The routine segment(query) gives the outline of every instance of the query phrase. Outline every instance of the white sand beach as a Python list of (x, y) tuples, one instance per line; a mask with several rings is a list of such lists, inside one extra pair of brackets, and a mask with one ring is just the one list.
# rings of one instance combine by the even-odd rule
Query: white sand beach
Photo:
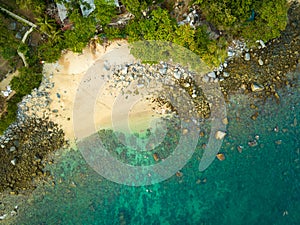
[[(54, 86), (50, 91), (50, 97), (52, 101), (49, 107), (51, 112), (49, 115), (50, 120), (62, 126), (66, 136), (72, 143), (78, 136), (85, 137), (100, 129), (109, 128), (121, 131), (128, 131), (128, 122), (131, 132), (139, 132), (144, 131), (148, 128), (155, 118), (161, 117), (161, 114), (157, 113), (153, 110), (154, 105), (143, 99), (138, 99), (133, 105), (132, 101), (129, 106), (125, 99), (123, 95), (120, 99), (121, 94), (116, 89), (104, 88), (99, 94), (99, 86), (95, 77), (101, 78), (101, 74), (93, 73), (92, 78), (87, 75), (87, 71), (97, 63), (103, 63), (103, 57), (114, 50), (123, 46), (127, 46), (127, 42), (123, 40), (113, 42), (105, 49), (103, 46), (99, 45), (94, 53), (88, 47), (80, 54), (74, 53), (69, 51), (63, 55), (58, 62), (44, 65), (44, 73), (49, 78), (50, 82), (54, 82)], [(97, 93), (97, 99), (94, 105), (93, 112), (89, 109), (85, 110), (84, 108), (90, 98), (89, 96)], [(82, 119), (74, 121), (74, 103), (76, 98), (76, 107), (83, 112)], [(92, 117), (94, 123), (92, 129), (85, 121), (87, 117)], [(74, 129), (74, 122), (80, 129), (75, 136)], [(75, 97), (78, 92), (82, 91), (87, 94), (83, 96)], [(115, 55), (117, 61), (121, 56)], [(112, 108), (114, 112), (112, 116)], [(54, 109), (55, 113), (52, 112)]]

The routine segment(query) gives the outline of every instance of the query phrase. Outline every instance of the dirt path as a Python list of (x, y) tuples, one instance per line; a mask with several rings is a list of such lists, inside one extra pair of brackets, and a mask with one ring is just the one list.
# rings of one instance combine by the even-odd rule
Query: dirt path
[(10, 83), (14, 76), (16, 76), (20, 73), (17, 71), (13, 72), (15, 73), (10, 73), (7, 78), (6, 78), (0, 82), (0, 91), (2, 91), (6, 90), (6, 88)]

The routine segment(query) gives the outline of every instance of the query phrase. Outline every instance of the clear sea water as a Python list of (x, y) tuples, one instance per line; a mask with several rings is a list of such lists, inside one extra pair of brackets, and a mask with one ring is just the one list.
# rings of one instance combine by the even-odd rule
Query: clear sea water
[[(55, 186), (46, 184), (36, 189), (27, 203), (20, 207), (18, 218), (14, 223), (27, 225), (40, 224), (86, 225), (91, 224), (111, 225), (116, 224), (141, 225), (164, 224), (176, 225), (189, 224), (193, 225), (208, 224), (216, 225), (225, 224), (237, 225), (272, 224), (285, 225), (300, 224), (300, 90), (298, 86), (279, 91), (280, 103), (276, 103), (275, 99), (269, 98), (265, 101), (253, 99), (243, 95), (232, 96), (227, 105), (229, 123), (227, 128), (228, 133), (220, 150), (227, 158), (223, 161), (215, 160), (205, 172), (198, 172), (199, 159), (203, 151), (202, 146), (206, 139), (200, 139), (196, 150), (192, 158), (182, 170), (183, 177), (174, 176), (163, 182), (149, 186), (135, 187), (118, 184), (105, 179), (88, 166), (78, 151), (61, 152), (55, 164), (49, 168), (54, 175)], [(257, 146), (250, 147), (247, 142), (253, 140), (257, 134)], [(260, 114), (255, 121), (250, 118), (257, 110)], [(251, 102), (255, 104), (259, 109), (250, 109)], [(238, 145), (243, 146), (242, 153), (237, 150)], [(273, 131), (278, 126), (278, 132)]]

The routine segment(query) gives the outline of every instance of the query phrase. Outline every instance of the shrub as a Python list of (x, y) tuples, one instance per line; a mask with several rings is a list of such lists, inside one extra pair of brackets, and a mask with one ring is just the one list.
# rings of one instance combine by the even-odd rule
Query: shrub
[(17, 103), (21, 101), (22, 97), (21, 95), (17, 94), (16, 93), (7, 103), (7, 108), (6, 113), (2, 114), (0, 120), (0, 134), (4, 134), (3, 133), (11, 123), (12, 123), (16, 120), (17, 112)]
[(104, 36), (109, 40), (117, 39), (120, 38), (124, 38), (126, 37), (124, 29), (115, 27), (105, 27), (104, 30)]
[(31, 93), (31, 90), (35, 88), (38, 88), (40, 83), (42, 79), (42, 73), (40, 72), (38, 67), (34, 67), (26, 68), (28, 67), (24, 67), (20, 69), (19, 70), (19, 76), (16, 76), (12, 79), (11, 84), (12, 89), (16, 91), (20, 96), (23, 96)]
[(38, 46), (38, 57), (42, 60), (46, 61), (50, 63), (57, 61), (60, 58), (62, 49), (63, 49), (63, 43), (57, 43), (45, 42)]

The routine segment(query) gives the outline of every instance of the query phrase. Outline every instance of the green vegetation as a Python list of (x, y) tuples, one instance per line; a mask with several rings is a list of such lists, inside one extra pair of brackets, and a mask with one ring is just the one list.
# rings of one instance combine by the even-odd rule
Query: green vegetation
[(37, 63), (34, 67), (32, 64), (28, 67), (23, 67), (19, 69), (19, 75), (14, 77), (11, 82), (11, 85), (12, 89), (16, 91), (16, 93), (7, 103), (7, 108), (6, 113), (2, 114), (0, 120), (0, 134), (4, 132), (7, 127), (13, 122), (16, 120), (17, 112), (17, 105), (22, 99), (22, 97), (26, 95), (31, 93), (32, 89), (37, 88), (38, 88), (42, 79), (42, 67), (38, 64)]
[[(0, 133), (3, 133), (6, 128), (13, 122), (16, 120), (17, 107), (17, 103), (21, 101), (23, 96), (30, 94), (33, 88), (37, 88), (41, 82), (42, 76), (42, 67), (41, 67), (36, 49), (23, 43), (15, 38), (13, 31), (9, 31), (7, 25), (12, 21), (8, 20), (4, 25), (4, 20), (0, 20), (0, 27), (1, 31), (0, 38), (1, 46), (0, 53), (2, 57), (10, 61), (11, 63), (16, 64), (17, 60), (17, 49), (25, 55), (29, 67), (23, 67), (19, 69), (19, 76), (15, 76), (10, 83), (12, 88), (17, 93), (7, 101), (7, 108), (5, 112), (1, 115), (0, 124)], [(29, 2), (28, 5), (25, 7), (29, 7)], [(10, 55), (7, 54), (9, 51)]]
[(132, 43), (139, 40), (154, 40), (169, 41), (184, 47), (194, 52), (200, 56), (203, 60), (211, 66), (217, 66), (225, 59), (226, 55), (226, 43), (225, 39), (213, 40), (210, 39), (205, 26), (199, 27), (196, 30), (187, 25), (178, 26), (175, 20), (171, 18), (168, 11), (160, 8), (152, 11), (150, 15), (150, 19), (142, 18), (138, 20), (131, 21), (126, 28), (126, 32), (128, 36), (128, 41)]
[(107, 25), (116, 14), (115, 8), (112, 2), (107, 1), (103, 0), (96, 0), (94, 1), (96, 8), (90, 15), (86, 17), (82, 16), (79, 9), (79, 5), (76, 5), (75, 2), (71, 2), (69, 5), (70, 14), (69, 12), (69, 19), (73, 25), (73, 28), (64, 32), (64, 48), (66, 48), (76, 52), (81, 52), (82, 50), (93, 36), (98, 33), (98, 29), (101, 29)]
[(223, 30), (227, 32), (227, 34), (239, 37), (241, 36), (245, 38), (250, 44), (260, 39), (267, 41), (279, 36), (280, 32), (284, 30), (287, 23), (287, 15), (288, 5), (286, 0), (267, 0), (263, 1), (251, 0), (238, 1), (230, 0), (196, 0), (195, 3), (199, 5), (203, 12), (206, 19), (216, 26), (219, 30)]
[(47, 41), (53, 43), (59, 43), (60, 40), (61, 42), (63, 35), (61, 30), (60, 30), (58, 25), (54, 19), (49, 18), (49, 16), (45, 15), (47, 16), (36, 18), (37, 22), (38, 27), (39, 25), (39, 30), (42, 34), (46, 34), (47, 38)]
[(146, 9), (147, 7), (147, 5), (145, 1), (141, 2), (138, 0), (123, 0), (122, 2), (127, 10), (134, 15), (136, 16), (134, 17), (140, 18), (142, 15), (142, 11)]
[(101, 35), (104, 37), (108, 39), (109, 40), (111, 40), (119, 38), (124, 38), (126, 37), (126, 33), (125, 33), (124, 29), (123, 29), (116, 27), (110, 27), (106, 26), (108, 27), (104, 27), (103, 32), (104, 30), (104, 35)]
[(49, 19), (48, 16), (44, 16), (46, 17), (41, 17), (37, 18), (37, 23), (39, 27), (40, 32), (44, 34), (46, 39), (46, 41), (42, 42), (38, 47), (38, 57), (49, 62), (55, 62), (60, 57), (62, 49), (64, 49), (64, 44), (63, 40), (64, 38), (62, 30), (59, 27), (57, 23), (53, 19)]
[[(86, 45), (93, 36), (99, 33), (99, 30), (106, 28), (106, 26), (116, 14), (116, 10), (114, 6), (112, 1), (100, 0), (96, 0), (94, 1), (96, 8), (90, 15), (86, 17), (82, 16), (78, 2), (79, 1), (74, 1), (66, 2), (69, 12), (68, 17), (72, 25), (72, 29), (69, 29), (64, 32), (61, 31), (55, 22), (55, 21), (46, 17), (37, 18), (40, 26), (40, 30), (47, 35), (47, 40), (43, 44), (39, 46), (39, 54), (40, 58), (48, 62), (54, 62), (59, 58), (60, 54), (63, 49), (69, 49), (75, 52), (81, 52)], [(115, 32), (109, 34), (115, 34)]]
[[(17, 0), (17, 5), (22, 9), (30, 10), (36, 17), (36, 22), (39, 27), (39, 32), (44, 35), (45, 41), (41, 42), (37, 48), (31, 47), (15, 39), (13, 32), (8, 32), (7, 28), (0, 19), (0, 28), (1, 32), (0, 39), (1, 46), (0, 51), (1, 56), (12, 61), (17, 55), (17, 48), (24, 54), (30, 67), (19, 69), (19, 76), (13, 78), (11, 82), (11, 87), (16, 93), (7, 103), (7, 111), (1, 115), (0, 134), (16, 119), (17, 103), (21, 101), (22, 97), (31, 93), (32, 89), (37, 88), (42, 80), (42, 68), (39, 62), (41, 60), (45, 60), (48, 62), (55, 62), (60, 56), (62, 50), (67, 48), (76, 52), (81, 52), (91, 38), (98, 32), (97, 29), (101, 29), (107, 25), (116, 14), (115, 8), (112, 2), (108, 2), (104, 0), (95, 0), (96, 9), (87, 17), (83, 17), (79, 10), (79, 6), (77, 1), (73, 1), (69, 3), (69, 17), (70, 21), (73, 25), (72, 29), (63, 32), (57, 22), (44, 14), (46, 6), (44, 1), (38, 0), (28, 0), (30, 1)], [(110, 37), (117, 35), (120, 31), (110, 28)]]
[(150, 15), (150, 19), (143, 18), (138, 20), (131, 21), (131, 22), (127, 27), (128, 40), (131, 42), (133, 41), (137, 41), (142, 39), (147, 40), (157, 40), (172, 41), (174, 34), (174, 33), (176, 26), (176, 21), (170, 19), (169, 12), (160, 8), (156, 9), (158, 10), (153, 10)]
[(8, 60), (11, 65), (14, 65), (17, 54), (18, 42), (12, 32), (7, 32), (8, 28), (7, 24), (5, 24), (5, 22), (6, 20), (4, 15), (0, 14), (0, 55), (4, 58), (2, 59)]
[(64, 38), (65, 38), (64, 42), (66, 47), (71, 50), (75, 52), (81, 52), (82, 50), (86, 45), (90, 39), (95, 33), (96, 29), (96, 25), (94, 21), (94, 18), (90, 17), (85, 18), (81, 16), (78, 9), (75, 9), (69, 16), (70, 20), (74, 23), (74, 28), (71, 30), (67, 30), (64, 34)]
[(7, 103), (7, 109), (5, 113), (1, 115), (0, 122), (0, 134), (1, 134), (5, 131), (8, 126), (16, 120), (17, 112), (17, 105), (22, 99), (21, 95), (15, 94)]
[(39, 67), (34, 67), (26, 68), (28, 67), (24, 67), (19, 69), (19, 75), (14, 77), (11, 82), (11, 85), (12, 89), (16, 91), (19, 95), (23, 96), (31, 93), (31, 90), (39, 86), (40, 83), (42, 79), (42, 74)]
[(256, 40), (261, 39), (264, 41), (268, 41), (275, 38), (280, 36), (280, 32), (284, 30), (287, 24), (287, 12), (288, 10), (287, 1), (283, 0), (279, 0), (273, 1), (269, 0), (267, 1), (261, 1), (257, 9), (257, 18), (251, 23), (247, 24), (246, 28), (241, 31), (241, 35), (252, 42)]
[[(163, 9), (162, 0), (154, 2), (150, 0), (123, 0), (122, 2), (126, 9), (136, 17), (125, 26), (111, 26), (107, 25), (117, 16), (117, 11), (112, 0), (95, 0), (96, 9), (88, 16), (84, 17), (81, 12), (78, 0), (67, 2), (63, 0), (56, 0), (56, 2), (64, 2), (68, 9), (69, 26), (63, 32), (62, 25), (49, 16), (45, 16), (46, 3), (42, 0), (16, 0), (18, 7), (33, 12), (35, 16), (35, 22), (39, 27), (38, 31), (44, 37), (37, 47), (29, 47), (16, 40), (13, 32), (7, 32), (7, 28), (2, 19), (0, 21), (0, 54), (4, 59), (14, 62), (17, 55), (15, 51), (19, 48), (25, 55), (30, 67), (20, 69), (20, 76), (13, 79), (11, 83), (13, 88), (17, 93), (7, 104), (7, 113), (2, 116), (0, 124), (0, 133), (16, 118), (16, 104), (25, 95), (30, 93), (32, 89), (39, 86), (42, 78), (40, 60), (54, 62), (59, 58), (63, 49), (69, 49), (79, 53), (95, 35), (108, 40), (119, 38), (127, 38), (130, 43), (136, 43), (140, 40), (168, 41), (183, 47), (164, 46), (163, 42), (158, 44), (148, 43), (151, 48), (135, 44), (134, 52), (146, 62), (153, 62), (171, 58), (193, 68), (203, 67), (202, 63), (198, 60), (199, 56), (208, 66), (217, 67), (226, 57), (226, 47), (232, 38), (244, 38), (250, 45), (259, 39), (266, 41), (279, 36), (281, 31), (285, 29), (287, 22), (287, 14), (288, 6), (286, 0), (268, 0), (264, 1), (250, 0), (239, 1), (227, 0), (196, 0), (192, 3), (198, 5), (202, 13), (200, 16), (205, 19), (224, 34), (216, 39), (211, 39), (207, 27), (203, 25), (193, 29), (190, 25), (178, 25), (176, 20), (172, 18), (170, 10)], [(196, 55), (186, 54), (186, 49), (191, 50)], [(172, 5), (172, 1), (165, 4)], [(154, 54), (157, 58), (153, 59)]]
[[(146, 10), (152, 3), (152, 1), (150, 0), (143, 1), (135, 0), (123, 0), (122, 3), (129, 12), (133, 14), (136, 18), (141, 18), (142, 16), (142, 11)], [(159, 0), (158, 2), (160, 2)]]
[(29, 10), (35, 14), (37, 16), (44, 16), (44, 12), (46, 7), (46, 5), (45, 1), (41, 0), (16, 0), (16, 2), (17, 6), (21, 9)]
[(109, 23), (111, 22), (112, 18), (114, 18), (115, 17), (117, 12), (115, 7), (114, 5), (114, 1), (112, 0), (94, 0), (94, 2), (96, 9), (91, 13), (90, 17), (94, 17), (95, 22), (96, 20), (97, 25), (99, 25), (103, 28)]

